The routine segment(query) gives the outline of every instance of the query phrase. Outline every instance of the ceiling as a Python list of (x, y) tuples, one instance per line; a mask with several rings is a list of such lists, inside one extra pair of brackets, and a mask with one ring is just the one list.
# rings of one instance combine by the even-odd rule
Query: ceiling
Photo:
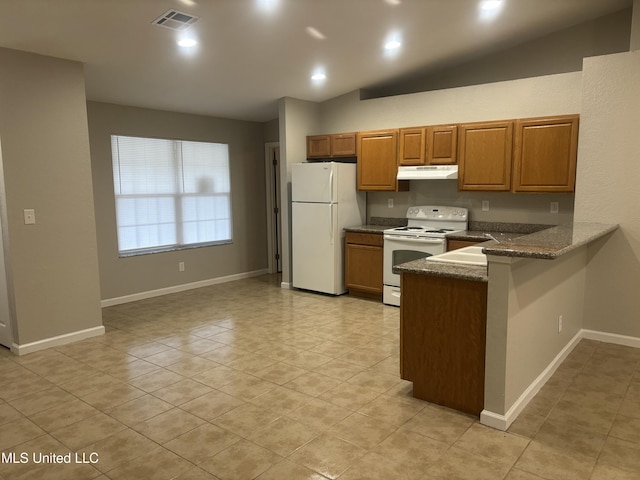
[[(313, 101), (321, 101), (433, 66), (446, 65), (535, 38), (631, 6), (633, 0), (502, 0), (502, 7), (493, 19), (479, 19), (479, 0), (0, 0), (0, 46), (84, 62), (87, 96), (90, 100), (255, 121), (266, 121), (277, 117), (277, 99), (286, 96)], [(170, 9), (197, 16), (199, 20), (186, 32), (197, 39), (198, 45), (190, 49), (179, 48), (175, 43), (178, 32), (153, 25), (153, 21)], [(401, 34), (402, 45), (395, 55), (385, 55), (383, 45), (391, 31)], [(317, 67), (325, 68), (327, 79), (316, 85), (309, 79)], [(315, 29), (316, 37), (309, 32), (309, 27)]]

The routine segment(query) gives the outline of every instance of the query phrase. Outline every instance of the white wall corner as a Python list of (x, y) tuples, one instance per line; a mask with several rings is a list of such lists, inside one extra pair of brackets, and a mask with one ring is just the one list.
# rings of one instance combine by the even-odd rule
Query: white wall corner
[(504, 415), (499, 414), (486, 410), (482, 411), (480, 417), (480, 423), (505, 432), (526, 406), (531, 401), (571, 352), (578, 344), (583, 337), (583, 330), (580, 330), (567, 344), (552, 361), (532, 383), (528, 387), (513, 404)]

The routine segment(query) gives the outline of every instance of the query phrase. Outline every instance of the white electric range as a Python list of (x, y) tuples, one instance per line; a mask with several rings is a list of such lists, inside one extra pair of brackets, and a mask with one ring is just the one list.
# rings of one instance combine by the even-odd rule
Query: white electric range
[(468, 209), (459, 207), (437, 206), (413, 206), (408, 208), (407, 215), (408, 223), (406, 227), (399, 227), (388, 229), (384, 231), (383, 302), (389, 305), (400, 306), (400, 275), (394, 274), (392, 270), (394, 266), (414, 260), (444, 253), (446, 249), (445, 234), (466, 230), (468, 222)]

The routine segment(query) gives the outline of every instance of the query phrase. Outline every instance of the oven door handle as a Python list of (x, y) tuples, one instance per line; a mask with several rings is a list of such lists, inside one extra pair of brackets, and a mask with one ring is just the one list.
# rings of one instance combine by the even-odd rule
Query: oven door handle
[(444, 239), (417, 238), (411, 238), (403, 237), (388, 235), (384, 235), (384, 239), (392, 241), (412, 243), (431, 244), (440, 244), (444, 243)]

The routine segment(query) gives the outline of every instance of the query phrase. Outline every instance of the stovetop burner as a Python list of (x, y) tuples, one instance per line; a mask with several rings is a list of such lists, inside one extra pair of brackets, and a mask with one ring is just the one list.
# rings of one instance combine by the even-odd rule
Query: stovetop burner
[(430, 206), (419, 206), (415, 207), (409, 207), (407, 214), (408, 225), (385, 230), (385, 234), (393, 235), (414, 236), (417, 238), (424, 237), (439, 238), (443, 237), (448, 233), (464, 230), (467, 228), (467, 209), (458, 207)]
[(422, 227), (418, 226), (405, 226), (403, 227), (397, 227), (392, 229), (392, 231), (399, 232), (409, 232), (432, 233), (450, 233), (456, 230), (449, 228), (442, 228), (438, 229)]

